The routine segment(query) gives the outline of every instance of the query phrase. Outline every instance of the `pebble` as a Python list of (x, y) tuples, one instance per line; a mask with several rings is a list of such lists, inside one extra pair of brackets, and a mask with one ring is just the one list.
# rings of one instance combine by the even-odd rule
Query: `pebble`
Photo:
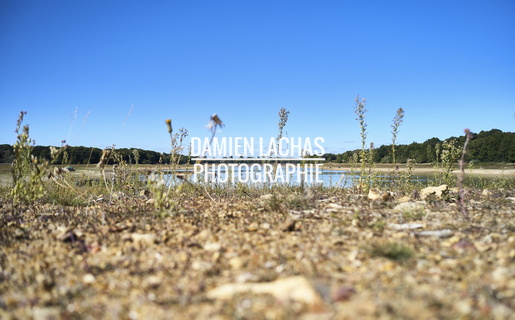
[(395, 206), (393, 210), (397, 212), (404, 212), (414, 210), (423, 210), (425, 207), (425, 202), (423, 201), (418, 201), (416, 202), (407, 202), (401, 203), (396, 206)]
[(83, 276), (83, 281), (85, 284), (89, 284), (94, 283), (96, 279), (94, 275), (90, 273), (88, 273)]
[(448, 229), (445, 229), (441, 230), (436, 230), (426, 231), (416, 232), (415, 235), (416, 236), (431, 237), (446, 238), (450, 237), (454, 234), (452, 230)]

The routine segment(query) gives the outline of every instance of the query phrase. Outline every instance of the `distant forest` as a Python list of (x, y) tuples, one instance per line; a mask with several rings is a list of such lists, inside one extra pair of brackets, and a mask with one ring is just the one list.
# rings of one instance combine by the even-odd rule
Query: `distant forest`
[[(169, 163), (170, 159), (170, 155), (161, 153), (154, 151), (145, 150), (134, 148), (117, 148), (115, 151), (116, 156), (110, 156), (108, 164), (118, 163), (122, 159), (127, 163), (136, 164), (134, 163), (147, 164)], [(99, 148), (78, 146), (67, 146), (64, 152), (61, 153), (58, 158), (54, 160), (53, 164), (97, 164), (101, 158), (103, 150)], [(7, 144), (2, 144), (0, 147), (0, 163), (10, 163), (14, 160), (13, 147)], [(32, 150), (33, 155), (40, 158), (51, 160), (50, 146), (34, 146)], [(183, 164), (188, 163), (189, 159), (187, 156), (182, 156), (180, 163)]]
[[(497, 129), (474, 133), (465, 159), (470, 162), (496, 163), (515, 163), (515, 132), (503, 132)], [(412, 159), (417, 163), (433, 163), (437, 161), (438, 150), (443, 150), (445, 143), (455, 140), (454, 146), (461, 149), (465, 141), (465, 136), (453, 137), (443, 140), (436, 138), (429, 139), (422, 143), (413, 143), (406, 145), (399, 145), (395, 146), (397, 163), (405, 163), (408, 159)], [(170, 155), (152, 151), (133, 148), (121, 148), (115, 150), (119, 160), (112, 158), (109, 163), (112, 164), (122, 159), (128, 163), (150, 164), (165, 163), (170, 162)], [(54, 163), (61, 164), (95, 164), (99, 162), (102, 154), (102, 149), (90, 147), (76, 146), (77, 147), (68, 146), (66, 149)], [(374, 163), (391, 163), (391, 145), (383, 145), (372, 150), (373, 159)], [(323, 157), (329, 162), (346, 163), (351, 162), (353, 157), (360, 150), (355, 150), (337, 154), (326, 153)], [(12, 144), (1, 144), (0, 149), (0, 163), (11, 163), (14, 157)], [(50, 160), (50, 146), (34, 146), (32, 152), (34, 156)], [(180, 164), (185, 164), (189, 162), (189, 156), (182, 156)]]
[[(515, 163), (515, 133), (511, 132), (503, 132), (497, 129), (493, 129), (489, 131), (482, 131), (478, 133), (472, 133), (472, 139), (469, 144), (466, 156), (466, 161), (473, 162), (494, 163)], [(431, 138), (422, 143), (418, 143), (414, 142), (407, 145), (395, 145), (396, 161), (400, 163), (406, 163), (408, 159), (412, 159), (417, 163), (434, 163), (438, 160), (437, 155), (445, 148), (445, 142), (450, 142), (455, 139), (454, 146), (462, 150), (465, 140), (465, 135), (458, 137), (451, 137), (445, 140), (441, 140), (437, 138)], [(373, 162), (378, 163), (391, 163), (391, 145), (383, 145), (372, 150)], [(324, 155), (325, 160), (330, 162), (345, 163), (352, 161), (353, 154), (357, 153), (361, 150), (355, 150), (337, 154), (328, 154)]]

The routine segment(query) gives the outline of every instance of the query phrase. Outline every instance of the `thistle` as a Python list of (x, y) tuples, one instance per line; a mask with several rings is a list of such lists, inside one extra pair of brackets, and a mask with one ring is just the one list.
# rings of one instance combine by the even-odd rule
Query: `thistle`
[(216, 133), (216, 129), (224, 127), (224, 125), (223, 123), (216, 113), (212, 115), (208, 124), (206, 127), (210, 130), (212, 131), (212, 136), (210, 140), (210, 144), (211, 143)]

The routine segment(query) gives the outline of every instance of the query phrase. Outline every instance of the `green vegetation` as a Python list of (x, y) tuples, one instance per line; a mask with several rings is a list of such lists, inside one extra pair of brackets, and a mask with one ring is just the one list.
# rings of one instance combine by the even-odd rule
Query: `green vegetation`
[[(143, 196), (149, 198), (159, 212), (179, 212), (185, 195), (190, 192), (196, 195), (201, 194), (214, 201), (216, 197), (229, 194), (233, 192), (249, 194), (249, 186), (229, 186), (205, 184), (195, 185), (188, 181), (188, 175), (168, 175), (162, 169), (176, 172), (180, 165), (190, 163), (190, 156), (184, 156), (184, 142), (188, 132), (183, 128), (174, 133), (171, 120), (165, 120), (171, 143), (170, 154), (165, 154), (139, 149), (118, 149), (114, 146), (105, 149), (65, 146), (61, 148), (34, 146), (29, 135), (29, 126), (22, 126), (24, 112), (22, 112), (16, 128), (17, 140), (14, 145), (0, 145), (0, 159), (12, 162), (12, 189), (8, 189), (13, 200), (28, 203), (38, 200), (55, 203), (65, 203), (86, 204), (94, 198), (116, 199), (128, 196)], [(367, 194), (373, 187), (399, 194), (408, 194), (429, 184), (447, 184), (450, 188), (459, 184), (461, 191), (455, 198), (460, 200), (460, 207), (464, 209), (463, 200), (464, 196), (463, 183), (480, 188), (511, 188), (514, 182), (504, 175), (489, 180), (483, 178), (470, 184), (462, 173), (457, 180), (453, 172), (460, 158), (462, 171), (465, 163), (462, 144), (466, 137), (452, 138), (443, 141), (433, 138), (421, 144), (397, 145), (397, 137), (404, 118), (404, 110), (399, 108), (393, 121), (391, 146), (382, 146), (376, 149), (372, 143), (366, 149), (367, 127), (365, 120), (366, 100), (357, 95), (354, 108), (360, 128), (362, 149), (338, 155), (325, 155), (328, 161), (344, 161), (347, 156), (352, 171), (348, 177), (360, 193)], [(493, 150), (503, 154), (504, 160), (511, 159), (515, 146), (508, 151), (506, 146), (515, 142), (515, 133), (504, 133), (495, 129), (488, 132), (480, 132), (469, 142), (466, 157), (470, 161), (467, 168), (471, 169), (482, 161), (496, 159), (491, 157), (480, 157), (482, 150), (497, 144), (502, 146)], [(422, 184), (412, 180), (417, 160), (431, 159), (435, 174), (434, 179)], [(402, 171), (397, 165), (393, 167), (389, 177), (385, 179), (374, 168), (375, 163), (385, 161), (397, 163), (397, 159), (406, 164)], [(277, 141), (282, 138), (289, 113), (285, 108), (280, 108)], [(81, 170), (67, 175), (67, 165), (81, 164), (97, 164), (87, 171)], [(215, 113), (209, 125), (214, 137), (218, 128), (224, 125)], [(160, 164), (159, 171), (151, 168), (139, 169), (143, 165)], [(426, 150), (421, 155), (415, 150)], [(60, 164), (55, 169), (50, 164)], [(300, 191), (304, 190), (305, 185), (301, 184)]]
[(403, 244), (391, 242), (381, 243), (376, 242), (372, 244), (366, 248), (367, 252), (373, 257), (383, 257), (395, 261), (399, 262), (403, 261), (408, 260), (413, 257), (413, 250)]
[[(368, 158), (371, 158), (371, 153), (369, 153), (367, 158), (366, 141), (367, 133), (366, 128), (367, 130), (367, 125), (365, 121), (365, 115), (368, 110), (366, 108), (365, 110), (366, 100), (362, 98), (358, 95), (355, 100), (355, 112), (357, 116), (356, 120), (359, 122), (360, 129), (361, 145), (361, 149), (359, 155), (361, 165), (360, 170), (361, 174), (365, 172), (366, 165)], [(360, 184), (361, 182), (362, 177), (360, 177)]]
[[(515, 132), (503, 132), (497, 129), (476, 133), (472, 133), (473, 137), (470, 143), (467, 159), (474, 164), (488, 163), (515, 163)], [(453, 137), (443, 140), (436, 138), (429, 139), (422, 143), (414, 143), (407, 145), (395, 145), (395, 160), (399, 163), (406, 163), (410, 158), (418, 163), (436, 163), (439, 159), (436, 152), (437, 148), (443, 144), (455, 140), (455, 145), (462, 146), (465, 140), (465, 136)], [(135, 150), (139, 153), (138, 164), (158, 164), (160, 159), (165, 163), (169, 163), (171, 155), (167, 153), (163, 154), (155, 151), (132, 148), (118, 148), (117, 151), (126, 162), (136, 164)], [(93, 147), (75, 146), (67, 146), (69, 157), (65, 164), (93, 164), (98, 163), (102, 154), (102, 149)], [(393, 154), (392, 146), (382, 145), (374, 149), (372, 161), (376, 163), (391, 163)], [(338, 154), (328, 153), (322, 156), (329, 162), (344, 163), (351, 163), (354, 153), (360, 154), (363, 150), (353, 150)], [(9, 144), (0, 144), (0, 163), (11, 163), (15, 158), (13, 146)], [(31, 154), (41, 159), (51, 160), (50, 146), (33, 146)], [(187, 155), (181, 155), (180, 164), (190, 163)], [(56, 163), (63, 163), (64, 153), (55, 160)], [(113, 164), (112, 158), (109, 164)]]
[[(149, 173), (147, 181), (147, 190), (152, 197), (155, 208), (159, 214), (165, 214), (166, 210), (173, 212), (177, 211), (181, 202), (181, 197), (171, 197), (172, 187), (178, 186), (178, 176), (168, 174), (168, 180), (163, 171)], [(173, 133), (172, 120), (167, 118), (166, 123), (168, 132), (170, 136), (171, 149), (170, 156), (170, 164), (169, 169), (176, 172), (181, 161), (181, 152), (184, 150), (183, 143), (188, 134), (187, 129), (181, 128), (177, 133)], [(183, 185), (179, 185), (178, 190), (183, 187)]]
[(391, 124), (392, 129), (391, 134), (392, 132), (392, 139), (391, 150), (392, 162), (395, 166), (396, 162), (396, 155), (395, 150), (397, 138), (399, 132), (399, 128), (403, 121), (404, 117), (404, 110), (400, 107), (397, 111), (396, 116), (394, 117), (392, 125)]
[[(473, 138), (470, 142), (467, 154), (467, 160), (475, 164), (486, 163), (515, 163), (515, 132), (503, 132), (497, 129), (493, 129), (488, 131), (481, 131), (478, 133), (472, 133)], [(411, 158), (418, 163), (435, 163), (441, 160), (437, 154), (437, 148), (445, 143), (450, 144), (455, 139), (454, 146), (463, 146), (465, 140), (465, 136), (453, 137), (443, 140), (436, 138), (429, 139), (422, 143), (414, 143), (407, 145), (395, 145), (396, 162), (405, 163)], [(390, 163), (392, 160), (390, 156), (391, 146), (383, 145), (375, 149), (373, 160), (376, 163)], [(339, 154), (328, 154), (324, 155), (327, 161), (342, 163), (350, 163), (354, 153), (360, 150), (352, 150)]]
[(17, 140), (13, 147), (13, 151), (14, 159), (12, 165), (13, 188), (10, 193), (15, 202), (22, 201), (20, 202), (30, 203), (44, 196), (44, 187), (42, 179), (48, 166), (48, 163), (43, 162), (32, 154), (32, 141), (29, 135), (29, 128), (27, 124), (21, 128), (25, 112), (20, 112), (15, 132), (17, 133)]
[[(95, 164), (99, 162), (102, 155), (103, 150), (99, 148), (79, 146), (68, 146), (67, 148), (68, 160), (62, 153), (55, 161), (56, 163), (71, 164)], [(158, 164), (160, 159), (165, 163), (169, 163), (171, 154), (162, 154), (158, 152), (149, 150), (145, 150), (134, 148), (116, 148), (117, 152), (123, 160), (130, 164)], [(0, 144), (0, 163), (11, 163), (15, 158), (13, 146), (8, 144)], [(31, 153), (36, 157), (47, 160), (51, 160), (50, 146), (33, 146)], [(188, 157), (183, 155), (180, 160), (180, 164), (184, 164), (188, 162)], [(114, 159), (110, 158), (108, 164), (114, 164)], [(135, 152), (137, 152), (137, 158), (136, 160)]]

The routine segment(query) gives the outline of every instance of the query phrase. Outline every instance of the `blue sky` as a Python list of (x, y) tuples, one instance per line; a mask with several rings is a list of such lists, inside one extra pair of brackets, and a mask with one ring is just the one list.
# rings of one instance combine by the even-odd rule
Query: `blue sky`
[(407, 112), (398, 137), (398, 143), (422, 142), (431, 137), (445, 138), (462, 134), (465, 127), (477, 132), (494, 128), (513, 132), (515, 127), (515, 4), (514, 0), (376, 1), (235, 1), (26, 1), (0, 0), (0, 143), (14, 143), (16, 119), (21, 109), (28, 112), (24, 122), (30, 125), (32, 138), (40, 145), (59, 145), (64, 138), (70, 145), (134, 147), (165, 152), (169, 150), (169, 139), (164, 119), (172, 118), (174, 130), (184, 126), (192, 137), (205, 137), (211, 135), (205, 127), (211, 114), (217, 113), (226, 125), (219, 137), (271, 137), (277, 135), (278, 112), (282, 106), (291, 112), (285, 129), (289, 137), (324, 137), (326, 152), (339, 152), (360, 147), (359, 126), (354, 113), (354, 99), (358, 93), (367, 100), (368, 141), (377, 146), (391, 142), (390, 125), (397, 109), (401, 107)]

